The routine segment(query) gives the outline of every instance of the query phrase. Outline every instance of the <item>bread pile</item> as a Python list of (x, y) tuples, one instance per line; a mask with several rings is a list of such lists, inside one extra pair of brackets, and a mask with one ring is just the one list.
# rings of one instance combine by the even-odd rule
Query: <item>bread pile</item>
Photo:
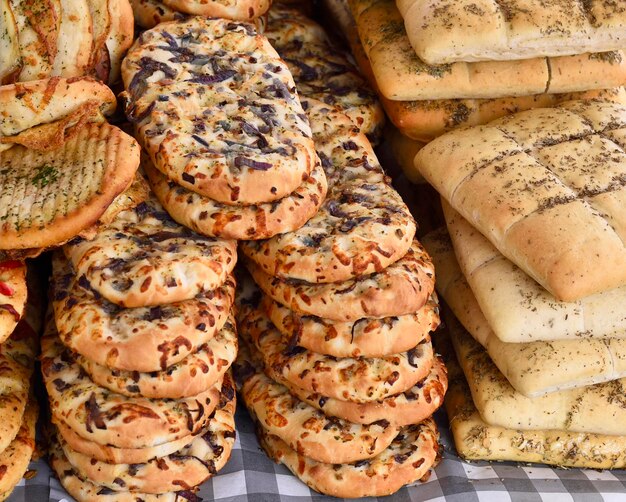
[[(416, 148), (449, 130), (464, 125), (479, 125), (517, 111), (550, 106), (573, 99), (603, 99), (624, 103), (626, 95), (621, 87), (626, 81), (626, 60), (623, 52), (625, 16), (622, 8), (613, 8), (613, 2), (573, 2), (565, 0), (545, 3), (508, 1), (398, 0), (345, 0), (337, 2), (328, 0), (325, 4), (341, 26), (341, 31), (346, 34), (355, 59), (378, 93), (390, 121), (406, 136), (418, 142)], [(408, 163), (407, 177), (421, 181)], [(556, 39), (562, 39), (562, 43), (554, 45)]]
[(340, 111), (313, 99), (303, 99), (317, 148), (329, 182), (328, 196), (317, 214), (300, 229), (264, 240), (241, 243), (246, 265), (254, 281), (239, 296), (238, 325), (242, 344), (248, 344), (249, 356), (242, 353), (239, 366), (244, 402), (258, 423), (260, 442), (270, 457), (284, 464), (316, 491), (342, 497), (386, 495), (426, 475), (438, 459), (437, 430), (430, 416), (441, 405), (447, 384), (445, 368), (433, 351), (429, 334), (439, 325), (438, 304), (433, 292), (434, 272), (429, 256), (414, 238), (415, 224), (402, 200), (388, 183), (365, 135)]
[(327, 182), (315, 151), (310, 127), (297, 95), (294, 82), (288, 68), (265, 38), (257, 34), (251, 25), (219, 19), (211, 20), (197, 17), (183, 22), (163, 23), (151, 30), (144, 32), (131, 49), (123, 64), (123, 76), (128, 101), (126, 111), (147, 154), (144, 164), (152, 189), (165, 208), (176, 221), (204, 235), (233, 239), (261, 239), (299, 228), (317, 211), (326, 194)]
[(3, 32), (0, 48), (3, 56), (0, 62), (0, 84), (37, 80), (57, 76), (69, 78), (86, 75), (96, 76), (104, 82), (115, 83), (119, 77), (120, 64), (124, 54), (132, 42), (134, 26), (131, 7), (128, 0), (69, 0), (53, 2), (43, 1), (7, 0), (2, 2), (0, 13)]
[(31, 387), (35, 360), (38, 349), (38, 337), (42, 326), (41, 296), (37, 290), (41, 286), (34, 283), (34, 276), (30, 270), (28, 288), (26, 278), (27, 272), (25, 262), (12, 260), (0, 261), (0, 437), (0, 500), (6, 500), (26, 472), (35, 450), (35, 427), (39, 409)]
[(441, 195), (451, 243), (444, 234), (431, 235), (425, 241), (438, 270), (437, 288), (463, 326), (451, 317), (448, 323), (456, 355), (462, 370), (455, 373), (447, 406), (458, 452), (466, 459), (511, 460), (588, 468), (623, 468), (626, 464), (623, 396), (626, 383), (626, 318), (623, 307), (626, 297), (626, 254), (624, 234), (626, 106), (613, 103), (574, 101), (553, 108), (525, 111), (482, 126), (451, 132), (427, 145), (416, 157), (417, 168)]
[(52, 301), (54, 313), (42, 341), (42, 371), (49, 397), (52, 420), (56, 427), (52, 434), (51, 464), (67, 491), (78, 500), (94, 500), (96, 495), (125, 496), (150, 500), (158, 494), (187, 493), (219, 470), (228, 459), (235, 439), (234, 424), (235, 394), (228, 370), (238, 353), (236, 329), (231, 312), (235, 286), (231, 274), (236, 261), (236, 243), (199, 236), (174, 222), (152, 196), (133, 208), (120, 212), (112, 223), (101, 228), (93, 239), (76, 238), (53, 256)]

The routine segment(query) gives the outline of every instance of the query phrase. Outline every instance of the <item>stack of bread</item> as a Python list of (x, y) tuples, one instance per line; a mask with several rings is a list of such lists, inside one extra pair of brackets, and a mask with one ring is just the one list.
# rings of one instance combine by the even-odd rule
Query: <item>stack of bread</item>
[(462, 372), (455, 371), (447, 406), (458, 453), (468, 459), (511, 460), (590, 468), (625, 468), (626, 431), (623, 401), (626, 384), (626, 317), (623, 308), (626, 297), (626, 263), (624, 205), (626, 201), (626, 106), (611, 103), (574, 101), (551, 108), (526, 111), (481, 126), (451, 132), (430, 143), (415, 158), (420, 172), (441, 194), (451, 243), (445, 234), (429, 235), (425, 241), (438, 268), (437, 288), (465, 329), (454, 318), (449, 319), (450, 334)]
[(347, 54), (335, 46), (321, 27), (295, 8), (277, 4), (272, 7), (268, 14), (268, 21), (264, 34), (288, 66), (294, 78), (298, 92), (302, 96), (319, 100), (328, 105), (333, 105), (348, 115), (359, 129), (368, 136), (372, 142), (376, 142), (381, 134), (384, 121), (384, 113), (374, 93), (350, 61)]
[(123, 496), (149, 500), (159, 494), (192, 493), (198, 485), (217, 472), (228, 460), (234, 441), (235, 392), (228, 371), (237, 354), (237, 335), (231, 311), (235, 286), (231, 274), (236, 261), (236, 243), (197, 235), (173, 221), (151, 195), (143, 202), (118, 214), (114, 222), (101, 228), (91, 240), (76, 238), (53, 256), (52, 301), (54, 312), (42, 341), (42, 371), (49, 397), (53, 424), (51, 463), (68, 492), (78, 500), (112, 499)]
[(247, 268), (257, 285), (252, 284), (239, 295), (238, 325), (242, 344), (247, 343), (255, 364), (240, 360), (240, 366), (252, 368), (241, 373), (243, 399), (258, 424), (261, 444), (272, 459), (283, 463), (314, 490), (341, 497), (386, 495), (425, 476), (438, 459), (438, 432), (430, 415), (441, 405), (448, 384), (444, 365), (433, 352), (429, 334), (439, 325), (438, 304), (433, 292), (435, 274), (429, 257), (414, 238), (415, 224), (406, 206), (389, 184), (365, 135), (340, 111), (313, 99), (303, 99), (319, 154), (329, 182), (329, 194), (320, 211), (299, 230), (260, 241), (241, 242)]
[(175, 220), (203, 235), (235, 239), (261, 239), (299, 228), (317, 211), (326, 194), (327, 182), (315, 150), (310, 127), (299, 100), (293, 79), (287, 67), (266, 39), (256, 33), (252, 25), (223, 20), (196, 17), (189, 20), (163, 23), (141, 35), (123, 62), (123, 75), (128, 102), (126, 111), (147, 154), (143, 165), (156, 196)]
[[(576, 2), (561, 0), (547, 3), (483, 0), (435, 0), (346, 0), (339, 2), (328, 0), (326, 4), (341, 23), (358, 64), (378, 92), (389, 119), (407, 138), (395, 138), (405, 144), (417, 139), (418, 146), (458, 126), (483, 124), (507, 114), (538, 107), (548, 107), (573, 99), (599, 98), (625, 102), (626, 95), (621, 87), (626, 81), (626, 61), (623, 54), (625, 13), (610, 2)], [(416, 172), (407, 164), (411, 177), (416, 178)]]
[(29, 272), (29, 283), (27, 288), (26, 267), (22, 261), (6, 260), (0, 262), (0, 380), (1, 384), (0, 405), (0, 500), (5, 500), (25, 474), (35, 450), (35, 426), (38, 415), (38, 406), (31, 387), (31, 383), (35, 360), (38, 349), (38, 338), (42, 325), (42, 299), (39, 293), (40, 284), (34, 284), (33, 271)]
[(5, 84), (49, 78), (53, 76), (70, 77), (93, 75), (105, 82), (114, 83), (118, 80), (122, 57), (132, 42), (134, 28), (132, 11), (128, 0), (78, 0), (48, 1), (4, 0), (0, 7), (0, 22), (3, 32), (0, 47), (3, 56), (0, 60), (0, 83)]

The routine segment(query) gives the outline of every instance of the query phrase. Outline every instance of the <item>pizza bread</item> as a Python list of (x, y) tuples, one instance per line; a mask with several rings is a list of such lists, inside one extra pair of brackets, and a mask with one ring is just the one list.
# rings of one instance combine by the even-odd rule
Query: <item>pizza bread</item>
[(196, 436), (190, 444), (171, 455), (155, 458), (145, 463), (133, 464), (113, 464), (99, 461), (72, 450), (59, 434), (57, 438), (65, 456), (79, 476), (115, 492), (136, 491), (146, 493), (165, 493), (185, 489), (190, 490), (214, 475), (223, 467), (229, 458), (235, 439), (235, 428), (234, 417), (236, 398), (232, 382), (225, 379), (220, 403), (209, 419), (205, 428)]
[(27, 298), (27, 284), (26, 279), (27, 269), (24, 261), (16, 260), (4, 260), (0, 262), (0, 343), (3, 343), (11, 334), (24, 314)]
[(0, 472), (2, 472), (0, 479), (0, 500), (5, 500), (22, 479), (28, 469), (30, 461), (36, 449), (35, 436), (39, 407), (35, 398), (31, 396), (28, 400), (19, 430), (14, 438), (7, 447), (2, 450), (0, 454)]
[(381, 318), (363, 318), (349, 322), (334, 321), (310, 315), (302, 315), (292, 311), (264, 295), (261, 307), (275, 326), (282, 334), (285, 339), (294, 340), (296, 344), (312, 352), (340, 358), (347, 357), (365, 357), (374, 358), (408, 351), (425, 338), (439, 326), (439, 306), (436, 296), (431, 297), (427, 303), (414, 314)]
[(60, 338), (69, 348), (98, 364), (120, 370), (146, 372), (163, 370), (183, 359), (209, 340), (222, 328), (228, 317), (233, 300), (235, 285), (231, 278), (217, 290), (207, 291), (190, 300), (153, 307), (125, 309), (106, 301), (90, 288), (88, 282), (75, 276), (68, 262), (60, 253), (56, 253), (53, 260), (52, 300)]
[(271, 459), (278, 463), (282, 463), (311, 488), (321, 493), (337, 497), (350, 498), (373, 496), (384, 496), (394, 493), (402, 487), (427, 476), (431, 468), (435, 466), (439, 459), (438, 431), (432, 418), (421, 423), (403, 428), (390, 446), (373, 458), (353, 463), (339, 464), (318, 462), (298, 453), (276, 436), (261, 428), (257, 432), (260, 444)]
[(487, 351), (498, 368), (518, 392), (529, 397), (537, 397), (548, 393), (605, 382), (626, 376), (626, 341), (622, 339), (594, 339), (577, 337), (569, 340), (562, 340), (515, 343), (503, 342), (496, 336), (480, 309), (475, 297), (459, 267), (449, 238), (444, 228), (426, 235), (423, 242), (432, 255), (438, 274), (437, 289), (456, 316), (470, 333)]
[(456, 361), (448, 360), (447, 364), (450, 369), (451, 377), (450, 389), (446, 398), (446, 406), (457, 454), (465, 460), (511, 461), (527, 463), (538, 463), (572, 468), (603, 469), (624, 468), (626, 464), (626, 441), (623, 436), (615, 436), (554, 430), (539, 430), (523, 431), (488, 425), (482, 420), (472, 400), (470, 391)]
[(408, 390), (426, 377), (432, 368), (434, 355), (429, 335), (407, 352), (378, 358), (337, 358), (312, 352), (297, 345), (296, 340), (285, 338), (271, 323), (268, 317), (257, 308), (243, 309), (238, 314), (240, 331), (245, 331), (247, 336), (251, 338), (262, 355), (266, 366), (282, 375), (281, 380), (286, 380), (295, 386), (341, 400), (362, 403), (377, 401)]
[(626, 300), (626, 286), (595, 294), (573, 302), (560, 302), (505, 257), (481, 234), (476, 230), (447, 203), (442, 201), (450, 236), (461, 268), (489, 325), (500, 340), (511, 343), (558, 340), (576, 340), (582, 338), (626, 338), (626, 315), (621, 309)]
[(122, 71), (127, 100), (126, 115), (135, 124), (138, 137), (158, 170), (186, 189), (226, 205), (246, 205), (276, 201), (294, 192), (315, 166), (316, 157), (310, 130), (297, 95), (292, 77), (287, 67), (264, 37), (257, 34), (252, 25), (225, 20), (196, 17), (187, 21), (164, 23), (143, 33), (125, 57)]
[(303, 182), (294, 192), (277, 201), (251, 205), (234, 206), (220, 203), (189, 190), (169, 180), (149, 162), (144, 162), (144, 169), (148, 176), (152, 189), (159, 200), (174, 220), (200, 234), (230, 240), (267, 239), (283, 232), (290, 232), (304, 225), (317, 211), (326, 196), (327, 184), (325, 174), (318, 161), (312, 172), (304, 177)]
[(174, 399), (193, 396), (205, 391), (220, 381), (235, 359), (238, 347), (234, 318), (230, 317), (219, 331), (209, 340), (179, 362), (159, 371), (143, 372), (110, 369), (78, 354), (74, 354), (77, 361), (95, 383), (114, 392), (128, 396), (154, 398), (169, 398)]
[(430, 65), (419, 59), (411, 45), (404, 26), (404, 22), (393, 0), (382, 0), (373, 4), (365, 2), (366, 7), (359, 16), (355, 11), (355, 0), (350, 2), (361, 40), (372, 67), (380, 92), (388, 99), (402, 101), (471, 98), (494, 98), (529, 95), (543, 93), (560, 93), (611, 88), (623, 85), (626, 71), (626, 59), (621, 51), (583, 54), (550, 58), (541, 57), (516, 61), (490, 61), (471, 63), (462, 62), (440, 65)]
[(174, 222), (155, 198), (151, 197), (134, 208), (120, 213), (112, 223), (99, 230), (93, 240), (75, 239), (64, 247), (64, 251), (78, 277), (85, 277), (91, 287), (109, 301), (126, 308), (163, 305), (192, 299), (204, 291), (217, 289), (226, 281), (237, 260), (235, 242), (212, 239), (197, 235)]
[(626, 125), (626, 106), (613, 103), (574, 101), (552, 108), (531, 110), (500, 119), (484, 126), (453, 131), (433, 141), (416, 155), (416, 167), (444, 198), (500, 251), (558, 299), (564, 301), (572, 301), (626, 284), (626, 251), (623, 244), (626, 228), (621, 209), (626, 191), (623, 180), (626, 169), (626, 157), (621, 146)]
[(114, 393), (95, 384), (80, 367), (71, 353), (62, 343), (54, 331), (54, 323), (50, 322), (42, 340), (41, 364), (44, 381), (48, 393), (51, 413), (56, 420), (64, 423), (82, 438), (104, 445), (111, 445), (123, 448), (141, 448), (167, 443), (200, 431), (219, 401), (221, 383), (193, 397), (176, 400), (129, 397)]
[(405, 21), (405, 26), (412, 46), (419, 57), (429, 64), (444, 64), (462, 61), (467, 62), (491, 60), (514, 60), (538, 57), (571, 55), (587, 52), (604, 52), (623, 48), (626, 37), (626, 11), (608, 0), (593, 0), (581, 3), (562, 0), (540, 3), (527, 0), (440, 0), (435, 2), (422, 0), (398, 0), (397, 5)]
[[(425, 305), (434, 289), (434, 271), (431, 261), (421, 245), (415, 240), (406, 255), (382, 271), (338, 283), (318, 284), (286, 280), (271, 276), (250, 260), (246, 258), (245, 263), (255, 281), (266, 294), (279, 303), (292, 310), (301, 314), (312, 315), (336, 321), (354, 321), (366, 317), (375, 317), (380, 318), (408, 314), (416, 312)], [(337, 305), (341, 305), (341, 309), (337, 309)]]

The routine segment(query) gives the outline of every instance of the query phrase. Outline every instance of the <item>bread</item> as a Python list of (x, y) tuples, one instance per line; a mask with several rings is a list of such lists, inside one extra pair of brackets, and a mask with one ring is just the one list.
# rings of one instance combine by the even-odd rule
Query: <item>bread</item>
[(485, 348), (500, 371), (504, 374), (516, 391), (529, 397), (536, 397), (547, 393), (609, 381), (626, 375), (626, 341), (622, 339), (600, 339), (578, 338), (543, 342), (507, 343), (500, 340), (491, 329), (458, 265), (446, 230), (434, 232), (425, 236), (424, 242), (432, 256), (438, 273), (437, 288), (456, 316), (475, 339)]
[(194, 234), (171, 219), (153, 195), (149, 200), (129, 210), (121, 212), (113, 222), (100, 230), (92, 240), (75, 239), (64, 247), (64, 252), (78, 277), (84, 276), (91, 288), (109, 301), (126, 308), (164, 305), (191, 299), (206, 291), (217, 289), (226, 281), (233, 269), (237, 259), (236, 242), (212, 239)]
[(188, 15), (169, 7), (159, 0), (130, 0), (135, 22), (140, 27), (148, 29), (152, 28), (162, 22), (167, 22), (177, 20), (184, 20)]
[(470, 391), (455, 361), (446, 361), (452, 374), (450, 389), (446, 397), (446, 407), (457, 453), (462, 458), (469, 461), (481, 460), (541, 463), (563, 467), (593, 469), (617, 469), (626, 467), (626, 441), (623, 436), (613, 436), (597, 434), (579, 433), (555, 430), (551, 431), (538, 430), (526, 431), (503, 428), (486, 424), (479, 415), (472, 401)]
[(56, 76), (69, 77), (86, 74), (91, 61), (93, 41), (92, 30), (92, 20), (87, 0), (60, 0), (61, 8), (60, 25), (57, 40), (57, 50), (52, 68), (52, 74)]
[(0, 261), (0, 343), (2, 343), (11, 335), (24, 313), (27, 298), (26, 265), (24, 261), (14, 260)]
[[(125, 57), (122, 72), (127, 100), (126, 115), (136, 126), (137, 136), (157, 169), (187, 190), (226, 205), (236, 206), (272, 202), (288, 196), (298, 188), (315, 167), (316, 157), (310, 130), (297, 95), (293, 79), (286, 65), (264, 37), (257, 34), (251, 25), (226, 20), (195, 17), (183, 22), (165, 23), (143, 33)], [(188, 44), (190, 32), (199, 43)], [(215, 69), (209, 62), (219, 58), (220, 64)], [(181, 58), (179, 48), (185, 46), (186, 55)]]
[(0, 3), (0, 24), (5, 29), (4, 34), (0, 39), (0, 52), (4, 56), (0, 62), (0, 83), (5, 84), (13, 80), (15, 76), (21, 69), (19, 33), (16, 21), (11, 8), (11, 4), (10, 0), (2, 0)]
[(420, 58), (430, 64), (444, 64), (462, 61), (467, 62), (490, 60), (511, 60), (537, 57), (570, 55), (588, 52), (603, 52), (621, 49), (626, 41), (626, 11), (608, 0), (593, 0), (581, 3), (562, 0), (540, 3), (529, 0), (440, 0), (436, 1), (416, 0), (398, 0), (398, 6), (402, 14), (411, 44)]
[(394, 127), (390, 128), (386, 138), (394, 158), (404, 174), (410, 181), (416, 184), (425, 183), (424, 179), (414, 167), (414, 158), (417, 152), (426, 144), (420, 141), (416, 141), (405, 135)]
[(574, 340), (582, 337), (603, 338), (626, 338), (626, 316), (621, 309), (626, 300), (626, 290), (624, 286), (583, 298), (574, 302), (561, 302), (557, 300), (519, 268), (508, 260), (482, 235), (445, 202), (443, 202), (448, 227), (461, 268), (476, 297), (482, 311), (495, 334), (501, 341), (514, 343), (544, 340)]
[(237, 0), (234, 2), (224, 2), (216, 0), (203, 1), (201, 0), (163, 0), (164, 4), (176, 10), (193, 15), (210, 17), (231, 19), (239, 21), (250, 21), (264, 14), (269, 8), (272, 3), (268, 0)]
[(438, 433), (434, 420), (428, 419), (421, 423), (404, 428), (391, 445), (378, 455), (370, 460), (351, 464), (335, 464), (317, 462), (298, 453), (277, 437), (264, 430), (257, 430), (260, 443), (265, 451), (275, 462), (284, 464), (300, 479), (313, 489), (324, 494), (344, 498), (353, 498), (371, 496), (382, 496), (394, 493), (405, 485), (414, 482), (427, 475), (431, 467), (435, 465), (439, 457)]
[[(543, 93), (558, 93), (617, 87), (624, 83), (626, 71), (626, 61), (621, 51), (604, 53), (586, 53), (581, 55), (552, 58), (537, 58), (518, 61), (492, 61), (473, 63), (454, 63), (443, 65), (429, 65), (420, 59), (411, 46), (404, 27), (404, 22), (393, 0), (380, 0), (354, 16), (365, 51), (370, 61), (380, 92), (388, 99), (402, 101), (471, 98), (493, 98), (529, 95)], [(351, 5), (353, 15), (356, 9)]]
[(535, 109), (497, 120), (485, 126), (454, 131), (432, 142), (416, 155), (416, 167), (444, 198), (506, 256), (561, 301), (572, 301), (626, 284), (626, 251), (622, 240), (626, 231), (619, 207), (626, 191), (621, 180), (626, 169), (626, 158), (620, 145), (620, 131), (626, 124), (626, 106), (611, 103), (574, 101), (551, 109)]

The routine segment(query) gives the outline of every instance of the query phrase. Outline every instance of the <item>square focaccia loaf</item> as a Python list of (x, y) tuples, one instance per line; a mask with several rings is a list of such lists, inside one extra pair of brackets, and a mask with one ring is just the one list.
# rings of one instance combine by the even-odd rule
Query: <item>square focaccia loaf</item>
[(440, 137), (419, 152), (415, 160), (417, 168), (447, 201), (501, 252), (561, 301), (572, 301), (626, 284), (626, 251), (623, 240), (626, 235), (626, 219), (622, 210), (626, 196), (626, 155), (622, 145), (626, 144), (626, 106), (608, 103), (575, 101), (552, 108), (530, 110), (497, 120), (485, 126), (457, 130)]

